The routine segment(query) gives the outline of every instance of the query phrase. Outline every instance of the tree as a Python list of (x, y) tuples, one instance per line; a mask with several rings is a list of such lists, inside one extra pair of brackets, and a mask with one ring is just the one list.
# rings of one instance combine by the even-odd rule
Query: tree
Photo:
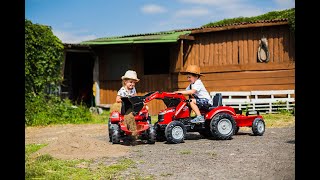
[(43, 25), (39, 24), (34, 24), (29, 20), (26, 19), (25, 22), (25, 94), (28, 95), (32, 94), (37, 95), (43, 92), (48, 85), (58, 85), (62, 79), (61, 74), (63, 51), (64, 47), (62, 41), (54, 35), (50, 26)]

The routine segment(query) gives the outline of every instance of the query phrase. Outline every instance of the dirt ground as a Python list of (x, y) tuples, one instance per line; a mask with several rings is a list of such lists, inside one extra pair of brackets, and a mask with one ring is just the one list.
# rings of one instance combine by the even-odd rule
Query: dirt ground
[(220, 179), (241, 179), (245, 180), (258, 179), (272, 179), (290, 180), (295, 179), (295, 126), (280, 128), (266, 128), (266, 133), (262, 136), (252, 136), (250, 128), (241, 128), (238, 134), (233, 136), (233, 139), (224, 141), (211, 140), (203, 138), (197, 133), (188, 133), (185, 142), (180, 144), (167, 144), (164, 142), (157, 142), (154, 144), (147, 144), (139, 143), (134, 146), (126, 145), (122, 144), (118, 145), (113, 145), (108, 142), (108, 138), (107, 125), (95, 124), (91, 125), (71, 125), (44, 127), (29, 127), (25, 129), (25, 143), (47, 143), (49, 145), (35, 153), (48, 153), (57, 158), (64, 159), (93, 159), (108, 164), (115, 162), (118, 158), (125, 157), (132, 159), (136, 164), (136, 168), (132, 168), (122, 172), (121, 176), (125, 178), (134, 173), (139, 173), (143, 177), (150, 176), (154, 179)]

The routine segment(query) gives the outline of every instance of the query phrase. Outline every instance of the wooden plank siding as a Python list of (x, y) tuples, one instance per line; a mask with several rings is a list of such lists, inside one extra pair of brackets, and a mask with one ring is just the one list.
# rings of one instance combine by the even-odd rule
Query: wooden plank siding
[[(266, 71), (254, 71), (226, 72), (206, 74), (206, 76), (201, 77), (203, 83), (208, 91), (236, 91), (259, 90), (275, 90), (290, 89), (294, 89), (295, 85), (295, 70), (290, 70)], [(178, 77), (178, 89), (181, 90), (185, 89), (190, 83), (186, 81), (186, 76), (180, 75)]]
[[(194, 46), (199, 47), (195, 50), (191, 50), (191, 54), (195, 51), (196, 56), (185, 60), (189, 64), (195, 64), (200, 66), (202, 72), (205, 76), (203, 81), (210, 90), (228, 90), (232, 89), (237, 90), (251, 90), (294, 89), (295, 81), (294, 71), (295, 67), (294, 61), (295, 57), (294, 51), (295, 51), (294, 35), (290, 31), (288, 25), (282, 25), (278, 26), (274, 26), (238, 29), (227, 31), (208, 32), (204, 33), (192, 34), (195, 38)], [(270, 61), (267, 63), (258, 62), (257, 55), (259, 45), (259, 41), (262, 37), (266, 37), (268, 42), (270, 57)], [(184, 76), (178, 75), (178, 89), (184, 89), (188, 84)], [(229, 76), (232, 73), (234, 79), (226, 80), (224, 76)], [(292, 74), (283, 76), (284, 71), (290, 72)], [(196, 58), (200, 58), (200, 63), (197, 62)], [(250, 77), (243, 77), (248, 74)]]

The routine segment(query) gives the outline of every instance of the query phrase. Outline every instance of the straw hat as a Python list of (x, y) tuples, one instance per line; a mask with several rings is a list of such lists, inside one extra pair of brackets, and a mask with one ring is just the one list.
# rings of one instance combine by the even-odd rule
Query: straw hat
[(183, 74), (188, 74), (189, 73), (198, 75), (203, 76), (205, 76), (200, 73), (200, 67), (196, 65), (188, 65), (188, 66), (185, 71), (180, 72)]
[(137, 78), (137, 73), (136, 72), (132, 70), (127, 70), (129, 71), (126, 71), (125, 75), (121, 77), (122, 81), (124, 79), (132, 79), (137, 81), (137, 83), (140, 79)]

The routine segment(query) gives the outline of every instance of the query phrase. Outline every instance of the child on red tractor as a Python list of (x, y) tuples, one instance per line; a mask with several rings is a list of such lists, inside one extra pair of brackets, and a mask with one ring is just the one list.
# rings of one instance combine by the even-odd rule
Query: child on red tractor
[(137, 94), (135, 87), (135, 85), (139, 80), (136, 72), (132, 70), (127, 70), (125, 75), (121, 77), (122, 81), (122, 86), (118, 92), (116, 99), (116, 103), (110, 107), (110, 117), (108, 122), (109, 134), (109, 142), (112, 142), (114, 144), (119, 144), (121, 139), (125, 139), (127, 136), (135, 145), (135, 140), (138, 138), (149, 141), (147, 143), (154, 144), (155, 142), (155, 132), (153, 127), (151, 124), (151, 118), (148, 112), (147, 106), (141, 101), (141, 106), (139, 114), (136, 113), (134, 108), (132, 108), (131, 103), (137, 101), (138, 99), (140, 103), (140, 98)]
[(205, 122), (204, 116), (202, 115), (201, 114), (199, 109), (209, 109), (207, 108), (213, 105), (213, 103), (212, 99), (210, 96), (208, 92), (204, 86), (200, 78), (202, 76), (203, 76), (200, 71), (200, 67), (196, 65), (189, 65), (184, 73), (183, 71), (182, 74), (187, 75), (187, 78), (190, 83), (190, 85), (183, 91), (175, 91), (175, 93), (179, 93), (190, 96), (190, 106), (197, 116), (189, 122), (196, 123), (200, 123)]

